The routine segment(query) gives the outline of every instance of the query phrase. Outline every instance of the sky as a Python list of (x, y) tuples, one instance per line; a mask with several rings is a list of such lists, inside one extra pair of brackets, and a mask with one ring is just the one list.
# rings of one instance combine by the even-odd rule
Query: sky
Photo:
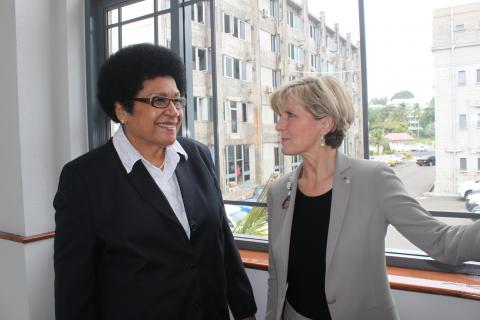
[[(433, 97), (433, 56), (431, 51), (432, 41), (432, 25), (433, 9), (441, 8), (480, 1), (462, 0), (364, 0), (366, 40), (368, 98), (379, 97), (386, 97), (391, 98), (396, 92), (404, 90), (411, 91), (419, 102), (426, 103)], [(359, 41), (358, 0), (308, 0), (309, 11), (315, 14), (324, 11), (327, 25), (332, 26), (338, 21), (341, 35), (351, 32), (353, 42)]]

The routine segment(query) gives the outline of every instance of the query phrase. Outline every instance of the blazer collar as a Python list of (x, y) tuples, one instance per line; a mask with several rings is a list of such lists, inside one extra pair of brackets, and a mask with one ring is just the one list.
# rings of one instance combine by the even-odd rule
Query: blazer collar
[(350, 159), (342, 153), (337, 151), (336, 167), (334, 176), (333, 187), (331, 210), (326, 252), (326, 271), (328, 274), (334, 252), (337, 245), (339, 236), (344, 219), (347, 212), (352, 186), (352, 179), (350, 167)]

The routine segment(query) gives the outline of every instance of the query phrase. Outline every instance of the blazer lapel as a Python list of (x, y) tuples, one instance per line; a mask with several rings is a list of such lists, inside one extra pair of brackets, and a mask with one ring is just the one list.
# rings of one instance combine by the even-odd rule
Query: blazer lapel
[(197, 183), (191, 180), (195, 175), (192, 171), (192, 167), (187, 163), (186, 159), (180, 155), (181, 159), (176, 168), (175, 172), (181, 192), (184, 205), (187, 215), (189, 222), (198, 224), (198, 221), (194, 218), (199, 210), (194, 210), (195, 206), (196, 195), (195, 191), (195, 187), (199, 187)]
[(286, 212), (282, 227), (281, 233), (278, 237), (278, 252), (280, 252), (281, 265), (282, 269), (278, 271), (279, 281), (281, 285), (286, 285), (288, 269), (289, 254), (290, 244), (291, 232), (295, 202), (298, 180), (299, 175), (302, 170), (303, 165), (300, 165), (295, 172), (285, 183), (284, 188), (284, 195), (286, 196), (280, 198), (282, 202), (281, 207), (283, 203), (288, 196), (288, 188), (287, 184), (291, 184), (290, 198), (288, 202), (288, 206), (285, 210)]
[(131, 172), (128, 175), (133, 185), (137, 190), (142, 198), (148, 203), (163, 214), (173, 221), (179, 224), (179, 222), (176, 216), (163, 193), (152, 178), (140, 159), (134, 165)]
[(330, 218), (326, 252), (326, 272), (328, 274), (332, 259), (338, 240), (339, 235), (348, 207), (351, 192), (352, 178), (349, 174), (350, 172), (350, 166), (347, 157), (340, 152), (337, 151), (336, 171), (334, 176), (332, 200)]

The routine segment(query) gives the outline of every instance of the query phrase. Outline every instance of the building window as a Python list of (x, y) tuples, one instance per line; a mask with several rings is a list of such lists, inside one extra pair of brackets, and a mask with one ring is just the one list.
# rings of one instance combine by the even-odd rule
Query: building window
[(243, 102), (241, 103), (242, 109), (242, 122), (247, 122), (248, 118), (248, 110), (247, 106), (248, 107), (247, 103)]
[(480, 171), (480, 158), (477, 158), (477, 171)]
[(480, 128), (480, 113), (477, 113), (476, 126), (478, 128)]
[(288, 57), (293, 60), (295, 61), (303, 64), (304, 62), (304, 56), (303, 49), (291, 43), (289, 43), (288, 46)]
[(315, 69), (316, 71), (320, 71), (320, 56), (316, 54), (310, 54), (310, 63), (311, 67)]
[(205, 14), (206, 10), (205, 6), (205, 2), (198, 2), (194, 4), (193, 4), (191, 8), (192, 10), (191, 16), (192, 20), (193, 21), (204, 24), (205, 22)]
[(279, 146), (274, 146), (274, 171), (276, 172), (280, 172), (280, 159), (281, 155), (280, 154), (280, 150)]
[(460, 114), (459, 117), (459, 127), (460, 129), (464, 129), (467, 128), (467, 119), (466, 114)]
[(247, 80), (248, 77), (247, 72), (249, 72), (251, 67), (248, 63), (242, 60), (228, 56), (224, 55), (223, 58), (223, 75), (226, 77), (233, 78), (241, 80)]
[(249, 24), (234, 16), (224, 12), (222, 16), (222, 32), (229, 33), (233, 36), (240, 39), (245, 40), (249, 39)]
[(337, 45), (335, 39), (329, 36), (328, 35), (326, 39), (327, 45), (327, 49), (332, 52), (338, 51), (337, 50)]
[(228, 145), (226, 149), (227, 173), (226, 180), (228, 186), (231, 187), (242, 184), (246, 182), (250, 181), (251, 176), (250, 169), (249, 149), (250, 145)]
[(294, 170), (301, 164), (302, 158), (300, 155), (293, 155), (292, 158), (292, 170)]
[(462, 70), (460, 71), (458, 71), (457, 82), (458, 85), (465, 85), (466, 83), (466, 71)]
[(480, 69), (477, 69), (476, 72), (476, 82), (479, 83), (480, 83)]
[(310, 24), (309, 27), (309, 34), (310, 38), (316, 41), (319, 40), (320, 36), (319, 27), (312, 24)]
[(278, 35), (273, 35), (272, 33), (271, 38), (271, 51), (276, 53), (280, 52), (280, 46), (279, 39)]
[(212, 109), (211, 102), (212, 100), (208, 97), (199, 97), (195, 96), (193, 97), (194, 109), (194, 120), (201, 121), (211, 121), (212, 117)]
[(467, 158), (460, 158), (460, 170), (464, 170), (463, 171), (467, 170)]
[(279, 16), (278, 15), (278, 0), (270, 0), (270, 16), (275, 17)]
[(278, 88), (281, 84), (281, 71), (279, 70), (272, 70), (272, 84), (274, 88)]
[(200, 48), (192, 47), (192, 53), (193, 61), (192, 66), (194, 70), (203, 71), (207, 71), (209, 70), (210, 52), (207, 48)]
[(238, 129), (237, 114), (237, 102), (233, 101), (231, 101), (230, 104), (231, 123), (231, 133), (238, 133)]
[(250, 181), (250, 167), (249, 148), (251, 146), (247, 145), (243, 145), (243, 155), (244, 163), (243, 161), (244, 171), (244, 181)]
[(291, 28), (298, 29), (302, 29), (302, 23), (300, 17), (290, 10), (288, 10), (287, 13), (287, 23)]

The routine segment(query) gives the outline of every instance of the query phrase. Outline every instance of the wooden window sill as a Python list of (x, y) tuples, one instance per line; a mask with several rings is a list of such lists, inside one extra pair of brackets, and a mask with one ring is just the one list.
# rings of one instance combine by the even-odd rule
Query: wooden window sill
[[(435, 272), (408, 268), (392, 267), (388, 266), (387, 269), (390, 286), (393, 289), (449, 296), (476, 300), (480, 300), (480, 276), (459, 274), (443, 272)], [(240, 250), (240, 254), (245, 267), (250, 268), (268, 271), (268, 253), (248, 250)]]

